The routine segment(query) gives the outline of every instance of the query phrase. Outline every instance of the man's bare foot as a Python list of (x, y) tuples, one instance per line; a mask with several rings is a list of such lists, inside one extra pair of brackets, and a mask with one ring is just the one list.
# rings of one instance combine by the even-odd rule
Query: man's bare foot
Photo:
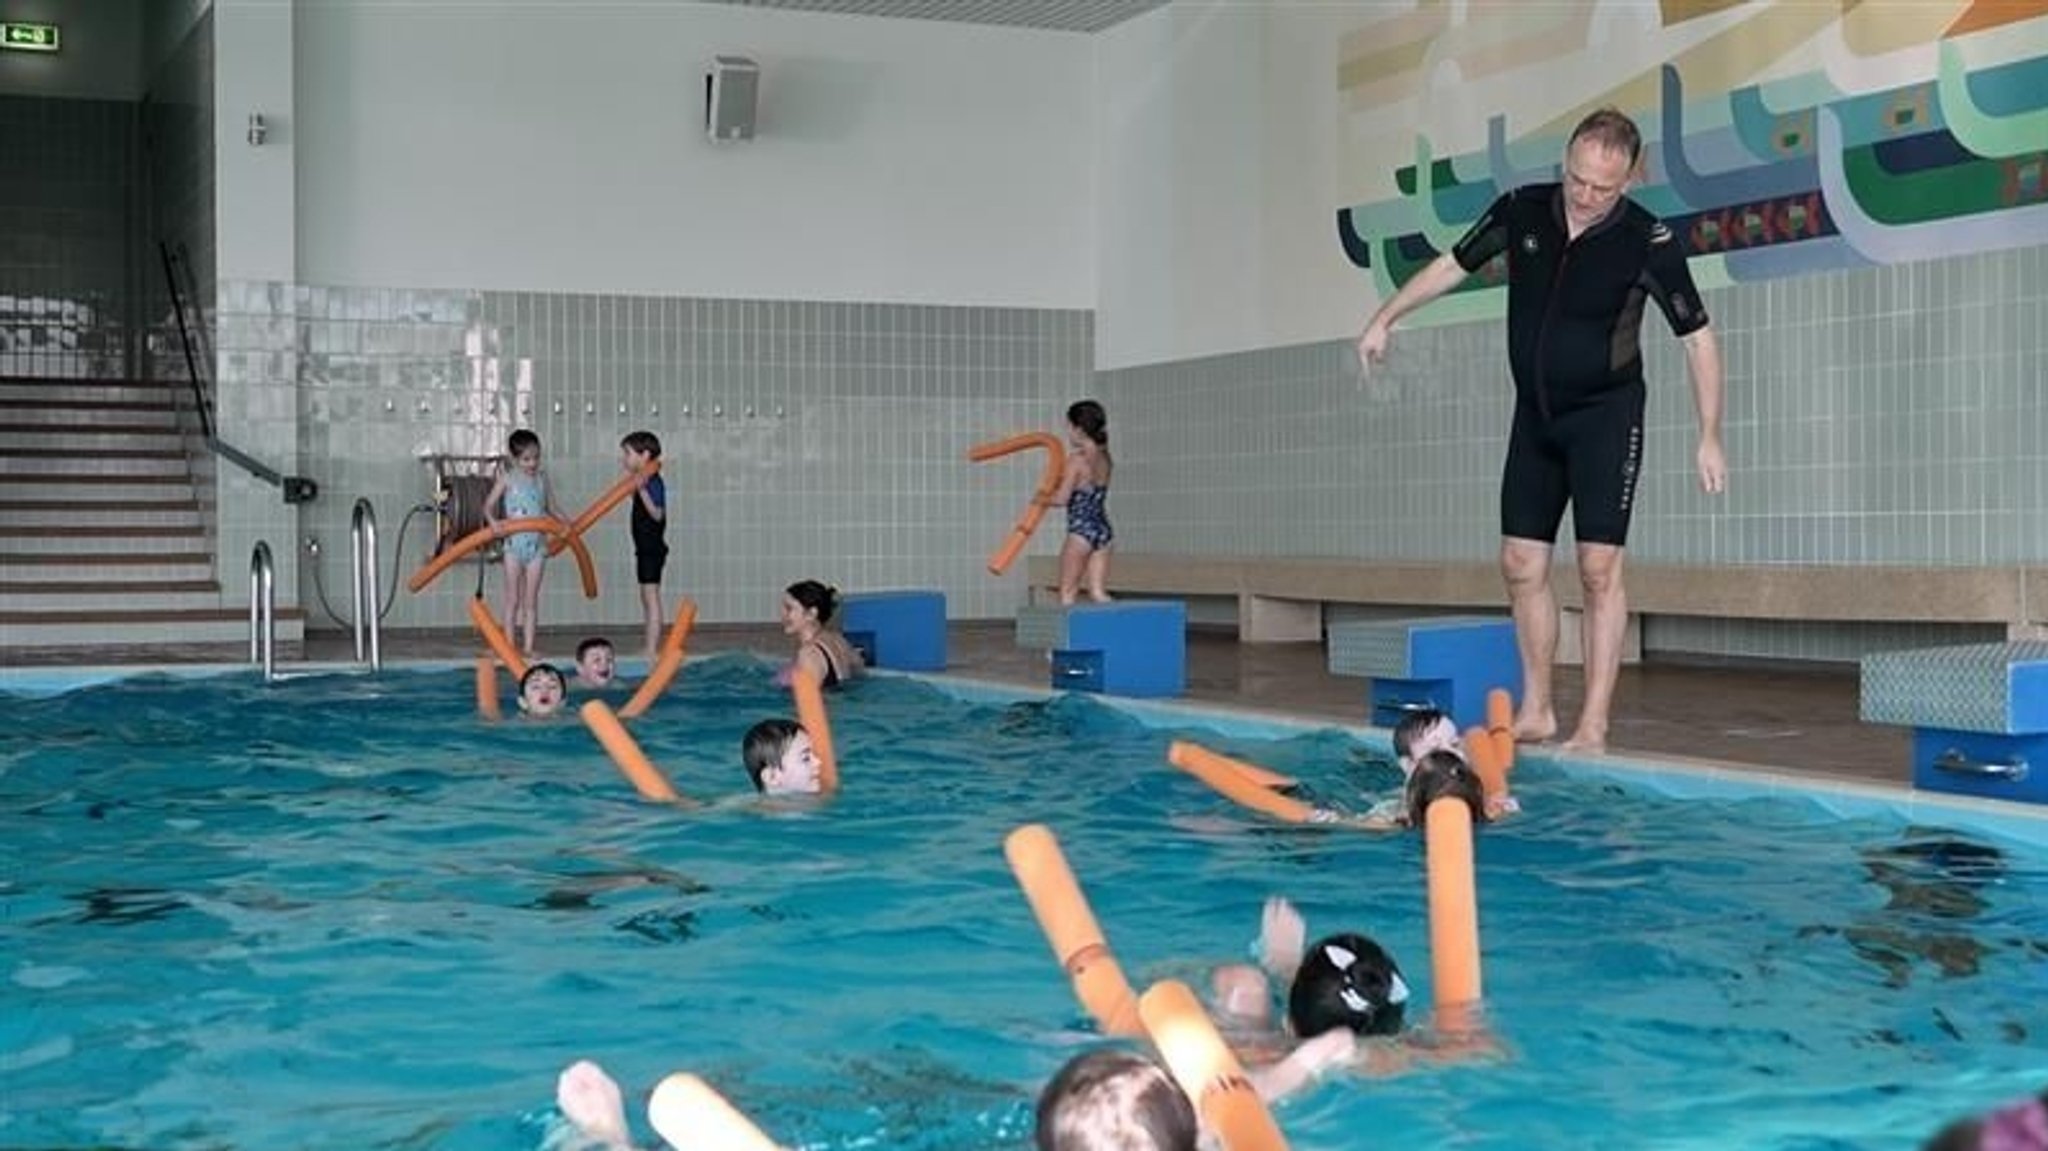
[(1112, 597), (1106, 593), (1099, 593), (1091, 592), (1090, 597), (1091, 601), (1099, 604), (1112, 602)]
[(1525, 707), (1515, 718), (1512, 729), (1513, 738), (1518, 743), (1542, 743), (1554, 738), (1557, 732), (1557, 724), (1554, 712), (1549, 707), (1535, 712)]
[(1605, 732), (1601, 729), (1590, 729), (1582, 725), (1572, 736), (1561, 745), (1561, 750), (1572, 753), (1587, 755), (1601, 755), (1605, 753)]

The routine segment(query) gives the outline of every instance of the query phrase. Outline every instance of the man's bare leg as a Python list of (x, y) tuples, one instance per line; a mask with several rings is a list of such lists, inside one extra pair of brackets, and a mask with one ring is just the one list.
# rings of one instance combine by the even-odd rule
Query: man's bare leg
[(1583, 596), (1582, 638), (1585, 682), (1584, 701), (1576, 729), (1564, 746), (1572, 751), (1604, 752), (1612, 704), (1627, 625), (1627, 604), (1623, 578), (1623, 549), (1614, 545), (1581, 543), (1576, 549)]
[(1542, 541), (1503, 536), (1500, 558), (1501, 567), (1509, 595), (1523, 675), (1523, 694), (1513, 728), (1514, 738), (1520, 742), (1540, 742), (1555, 737), (1557, 726), (1551, 693), (1552, 668), (1558, 636), (1558, 609), (1549, 579), (1553, 545)]

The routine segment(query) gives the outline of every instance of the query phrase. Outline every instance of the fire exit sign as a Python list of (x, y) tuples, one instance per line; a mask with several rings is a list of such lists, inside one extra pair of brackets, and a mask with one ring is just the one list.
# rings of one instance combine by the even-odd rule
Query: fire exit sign
[(59, 50), (61, 43), (60, 25), (48, 23), (0, 22), (0, 49), (21, 51), (54, 52)]

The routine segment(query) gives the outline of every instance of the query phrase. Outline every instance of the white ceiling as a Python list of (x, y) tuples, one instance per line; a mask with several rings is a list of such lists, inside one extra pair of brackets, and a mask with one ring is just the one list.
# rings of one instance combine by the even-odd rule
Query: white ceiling
[(1094, 33), (1167, 4), (1171, 0), (713, 0), (717, 2), (757, 7), (884, 17), (934, 20)]

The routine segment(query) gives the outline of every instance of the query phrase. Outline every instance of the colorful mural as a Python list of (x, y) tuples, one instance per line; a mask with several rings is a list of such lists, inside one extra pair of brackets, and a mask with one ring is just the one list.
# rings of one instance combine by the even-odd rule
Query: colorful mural
[[(1499, 193), (1524, 183), (1554, 180), (1569, 127), (1591, 108), (1613, 103), (1634, 115), (1645, 134), (1646, 175), (1631, 195), (1687, 238), (1702, 287), (2048, 243), (2048, 0), (1661, 0), (1656, 4), (1607, 0), (1418, 0), (1408, 9), (1378, 7), (1341, 42), (1338, 70), (1347, 182), (1336, 223), (1344, 252), (1386, 295), (1451, 244)], [(1499, 309), (1501, 269), (1490, 266), (1459, 289), (1466, 303), (1417, 316), (1444, 323)]]

